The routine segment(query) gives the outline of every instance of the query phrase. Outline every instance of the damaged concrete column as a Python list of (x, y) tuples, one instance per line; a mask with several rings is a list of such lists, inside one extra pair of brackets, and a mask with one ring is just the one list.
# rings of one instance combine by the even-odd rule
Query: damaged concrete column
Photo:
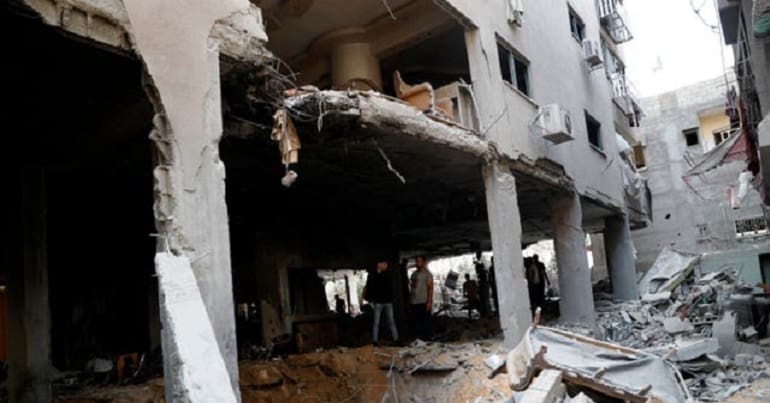
[(521, 226), (515, 179), (508, 167), (496, 160), (483, 167), (483, 174), (486, 191), (487, 212), (495, 261), (496, 286), (499, 298), (499, 317), (506, 347), (511, 348), (516, 346), (531, 323), (529, 297), (527, 284), (524, 278), (521, 244)]
[(609, 267), (613, 290), (613, 295), (615, 299), (624, 301), (636, 299), (638, 295), (636, 284), (636, 276), (633, 247), (631, 236), (629, 223), (627, 215), (623, 214), (619, 216), (606, 218), (604, 235), (606, 251), (607, 264)]
[(588, 265), (585, 243), (586, 236), (582, 228), (582, 209), (579, 195), (575, 192), (555, 200), (552, 204), (551, 211), (552, 227), (555, 251), (558, 269), (560, 298), (560, 320), (569, 323), (594, 323), (594, 306), (590, 273)]
[[(227, 208), (225, 200), (224, 166), (219, 157), (218, 143), (222, 133), (222, 119), (219, 70), (220, 48), (231, 50), (243, 59), (258, 54), (266, 38), (263, 31), (259, 11), (246, 0), (170, 0), (166, 1), (124, 0), (133, 46), (145, 65), (145, 89), (155, 109), (151, 137), (156, 146), (155, 191), (154, 211), (159, 237), (158, 250), (188, 259), (194, 275), (208, 317), (197, 318), (212, 328), (218, 348), (227, 370), (232, 393), (239, 397), (236, 341)], [(184, 384), (184, 374), (197, 368), (188, 367), (172, 351), (196, 346), (175, 345), (173, 349), (164, 349), (164, 360), (168, 392), (176, 394), (167, 398), (182, 401), (190, 397), (181, 396), (190, 385)], [(174, 318), (166, 317), (162, 334), (163, 344), (191, 342), (189, 338), (175, 338), (168, 325)], [(161, 306), (167, 311), (173, 313), (169, 306)], [(161, 295), (174, 290), (161, 290)]]
[(47, 231), (45, 177), (41, 167), (25, 167), (21, 180), (21, 201), (23, 244), (23, 251), (9, 269), (8, 278), (8, 363), (9, 367), (8, 394), (10, 402), (47, 402), (52, 400), (51, 389), (51, 325), (48, 284)]

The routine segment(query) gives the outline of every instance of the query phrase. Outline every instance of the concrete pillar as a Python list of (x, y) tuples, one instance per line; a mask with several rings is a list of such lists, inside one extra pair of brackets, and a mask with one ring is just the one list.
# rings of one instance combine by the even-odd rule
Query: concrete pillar
[[(155, 144), (157, 165), (154, 169), (154, 212), (158, 238), (158, 256), (165, 251), (189, 260), (208, 316), (197, 320), (209, 321), (228, 372), (233, 395), (239, 396), (237, 351), (227, 208), (225, 198), (225, 168), (219, 156), (218, 144), (222, 134), (221, 87), (219, 65), (221, 44), (225, 41), (214, 23), (226, 20), (232, 26), (238, 25), (230, 16), (241, 16), (240, 21), (254, 21), (250, 16), (238, 14), (248, 9), (248, 2), (221, 2), (210, 0), (151, 2), (139, 0), (127, 0), (122, 2), (126, 9), (132, 35), (132, 45), (144, 63), (145, 73), (143, 80), (147, 94), (154, 107), (153, 129), (150, 137)], [(174, 349), (164, 348), (164, 367), (168, 390), (186, 390), (187, 386), (179, 381), (188, 369), (173, 353)], [(177, 16), (181, 5), (188, 10), (184, 24), (170, 24)], [(165, 322), (161, 336), (163, 347), (174, 340)], [(180, 396), (167, 396), (167, 400), (182, 401)], [(242, 27), (234, 32), (249, 33)], [(186, 346), (174, 346), (179, 350)]]
[(560, 296), (560, 321), (567, 322), (592, 324), (595, 318), (591, 279), (585, 245), (585, 234), (582, 228), (582, 210), (579, 196), (576, 192), (555, 200), (552, 204), (551, 209), (552, 227), (554, 239), (554, 245), (558, 269)]
[(604, 233), (607, 262), (611, 275), (614, 298), (618, 300), (632, 300), (638, 298), (638, 294), (636, 284), (636, 274), (632, 243), (629, 224), (627, 214), (605, 218), (605, 229)]
[(490, 165), (484, 165), (482, 172), (486, 190), (487, 212), (495, 261), (496, 286), (499, 299), (499, 317), (506, 347), (511, 348), (516, 346), (531, 323), (530, 308), (527, 283), (524, 277), (521, 243), (521, 226), (515, 179), (509, 168), (494, 160)]
[(340, 43), (333, 47), (331, 52), (332, 80), (333, 87), (344, 87), (349, 79), (366, 79), (371, 81), (378, 89), (382, 89), (382, 79), (378, 59), (373, 55), (370, 44), (362, 42), (355, 43)]
[(51, 325), (48, 286), (48, 281), (45, 192), (45, 180), (43, 170), (38, 167), (26, 167), (22, 174), (21, 199), (23, 246), (23, 254), (19, 263), (10, 267), (8, 278), (9, 344), (8, 360), (9, 368), (9, 376), (8, 389), (10, 402), (47, 402), (52, 400), (50, 383), (51, 379), (51, 340), (50, 331)]

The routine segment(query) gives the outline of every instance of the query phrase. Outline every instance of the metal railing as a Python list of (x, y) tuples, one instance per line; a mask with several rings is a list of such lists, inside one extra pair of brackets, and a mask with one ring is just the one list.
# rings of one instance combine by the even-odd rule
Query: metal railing
[(635, 89), (631, 82), (627, 78), (625, 72), (615, 72), (610, 77), (610, 81), (612, 89), (612, 96), (613, 100), (628, 118), (634, 117), (635, 121), (639, 119), (641, 113), (641, 109), (639, 105), (639, 98)]
[(628, 25), (628, 16), (626, 11), (622, 4), (619, 0), (598, 0), (599, 4), (599, 12), (600, 20), (614, 42), (618, 44), (630, 41), (633, 37)]

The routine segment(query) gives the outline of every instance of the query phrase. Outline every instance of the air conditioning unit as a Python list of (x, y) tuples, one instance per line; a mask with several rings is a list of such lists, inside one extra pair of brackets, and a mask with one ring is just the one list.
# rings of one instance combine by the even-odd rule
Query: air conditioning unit
[(595, 68), (602, 65), (603, 63), (601, 56), (601, 49), (597, 41), (590, 40), (585, 38), (582, 43), (584, 52), (584, 58), (587, 63), (591, 68)]
[(539, 125), (542, 130), (542, 137), (547, 140), (555, 144), (560, 144), (575, 139), (572, 135), (572, 124), (569, 112), (558, 104), (550, 104), (541, 108), (539, 116)]
[(506, 4), (507, 21), (511, 25), (521, 26), (522, 25), (524, 9), (523, 8), (523, 4), (524, 0), (504, 0)]

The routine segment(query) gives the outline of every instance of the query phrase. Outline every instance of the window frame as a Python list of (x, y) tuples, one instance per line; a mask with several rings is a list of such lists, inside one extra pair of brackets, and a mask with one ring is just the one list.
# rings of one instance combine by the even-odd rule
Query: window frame
[[(584, 110), (584, 115), (586, 127), (586, 133), (588, 142), (591, 147), (599, 152), (604, 153), (604, 144), (601, 127), (601, 122), (588, 112), (589, 111)], [(595, 136), (592, 136), (592, 132), (595, 132)], [(592, 140), (592, 137), (595, 137), (595, 141)], [(593, 127), (596, 130), (592, 130)]]
[[(634, 158), (634, 164), (637, 170), (643, 170), (647, 168), (647, 164), (644, 145), (640, 144), (636, 144), (638, 145), (632, 146), (632, 151)], [(638, 158), (639, 155), (642, 158)]]
[(582, 41), (586, 38), (586, 26), (581, 16), (576, 12), (572, 6), (568, 4), (568, 12), (570, 29), (572, 37), (576, 40), (582, 45)]
[(717, 146), (728, 139), (732, 133), (732, 129), (728, 126), (729, 127), (725, 127), (718, 129), (712, 130), (712, 135), (714, 142), (714, 146)]
[[(693, 127), (691, 128), (683, 129), (681, 132), (685, 140), (686, 147), (693, 147), (697, 146), (701, 144), (700, 133), (700, 129), (697, 127)], [(693, 135), (696, 141), (694, 144), (690, 144), (689, 137), (691, 135)]]
[[(501, 78), (507, 83), (527, 97), (531, 98), (532, 96), (529, 68), (530, 63), (529, 60), (511, 46), (498, 38), (497, 43), (498, 59), (501, 70)], [(507, 66), (507, 72), (504, 67)]]

